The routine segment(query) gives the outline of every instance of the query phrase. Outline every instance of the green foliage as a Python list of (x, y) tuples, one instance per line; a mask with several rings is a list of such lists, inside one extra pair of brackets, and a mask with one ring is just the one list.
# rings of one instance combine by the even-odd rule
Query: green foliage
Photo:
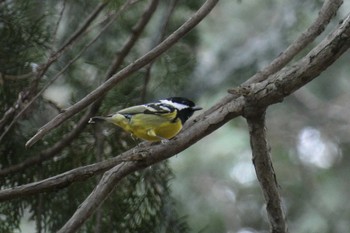
[(0, 72), (6, 74), (21, 74), (28, 71), (29, 67), (29, 63), (38, 60), (42, 54), (42, 48), (45, 47), (48, 37), (48, 33), (45, 29), (45, 14), (36, 14), (36, 10), (40, 9), (41, 5), (39, 1), (29, 1), (12, 1), (6, 4), (2, 3), (2, 7), (0, 9), (0, 32), (1, 36), (0, 41)]
[[(0, 169), (7, 168), (32, 158), (39, 159), (47, 155), (47, 150), (57, 143), (67, 134), (73, 130), (84, 112), (78, 114), (48, 135), (29, 150), (24, 148), (25, 142), (44, 124), (54, 117), (59, 111), (84, 97), (106, 79), (105, 74), (120, 48), (125, 42), (148, 2), (141, 1), (134, 4), (120, 15), (107, 31), (90, 47), (82, 55), (19, 119), (0, 144)], [(62, 1), (7, 1), (2, 4), (0, 12), (0, 54), (1, 74), (19, 75), (32, 72), (30, 62), (45, 62), (48, 54), (59, 48), (70, 38), (100, 1), (65, 1), (62, 17), (56, 33), (56, 28), (63, 5)], [(185, 218), (178, 215), (169, 185), (173, 175), (167, 163), (162, 163), (131, 175), (122, 181), (96, 213), (82, 228), (80, 232), (96, 232), (96, 228), (103, 232), (166, 232), (173, 233), (190, 231)], [(29, 167), (0, 179), (2, 189), (42, 180), (75, 168), (94, 163), (113, 157), (139, 143), (126, 133), (112, 126), (102, 125), (87, 125), (84, 131), (60, 152)], [(175, 47), (153, 67), (150, 84), (145, 85), (145, 72), (141, 70), (106, 94), (99, 110), (99, 115), (105, 115), (122, 108), (141, 103), (141, 90), (146, 90), (147, 99), (168, 97), (170, 92), (179, 95), (185, 86), (184, 78), (189, 75), (195, 65), (194, 52), (188, 45), (198, 39), (194, 36)], [(72, 184), (67, 187), (60, 187), (55, 190), (0, 204), (0, 232), (12, 232), (21, 228), (20, 224), (25, 212), (30, 214), (30, 219), (38, 232), (54, 232), (60, 229), (99, 182), (100, 175), (81, 182)], [(94, 23), (84, 35), (73, 44), (69, 48), (34, 86), (33, 77), (15, 80), (9, 79), (1, 80), (0, 103), (1, 116), (13, 105), (14, 107), (20, 93), (36, 93), (86, 46), (105, 25)], [(141, 38), (121, 66), (125, 66), (149, 50), (155, 36), (150, 32), (151, 24), (142, 34)], [(100, 22), (120, 7), (125, 1), (112, 1), (95, 22)], [(186, 3), (175, 11), (187, 10)], [(55, 95), (54, 89), (64, 90)], [(59, 101), (66, 98), (66, 102)]]
[(20, 220), (22, 216), (23, 212), (23, 202), (21, 202), (14, 200), (15, 201), (4, 202), (6, 203), (1, 203), (0, 208), (0, 231), (3, 232), (14, 232), (15, 230), (20, 228)]
[(22, 90), (29, 85), (29, 81), (25, 79), (17, 79), (16, 76), (14, 78), (10, 79), (5, 78), (4, 75), (18, 75), (30, 73), (31, 71), (30, 63), (38, 61), (43, 54), (48, 38), (48, 32), (44, 25), (45, 19), (45, 15), (41, 15), (35, 14), (35, 10), (41, 7), (38, 1), (12, 1), (6, 4), (4, 2), (0, 8), (0, 72), (1, 76), (0, 81), (0, 111), (2, 112), (10, 106), (18, 97), (18, 92), (13, 90)]
[(191, 85), (191, 81), (190, 76), (192, 72), (192, 68), (196, 64), (196, 60), (194, 56), (194, 50), (185, 43), (179, 43), (171, 49), (154, 64), (152, 72), (152, 77), (149, 89), (151, 93), (154, 93), (155, 99), (161, 98), (165, 96), (171, 96), (178, 95), (177, 93), (183, 92), (182, 90), (190, 91)]
[[(238, 119), (202, 140), (181, 155), (173, 158), (170, 164), (164, 162), (128, 176), (117, 185), (111, 194), (79, 231), (84, 232), (145, 232), (170, 233), (201, 232), (263, 232), (268, 226), (263, 197), (255, 175), (250, 153), (248, 132), (244, 119)], [(211, 104), (227, 93), (227, 89), (241, 83), (267, 64), (282, 51), (313, 21), (322, 2), (270, 0), (266, 1), (220, 1), (216, 9), (194, 30), (153, 63), (148, 82), (146, 68), (140, 70), (120, 83), (106, 94), (99, 108), (98, 115), (105, 115), (126, 107), (141, 103), (145, 91), (147, 101), (170, 96), (200, 96), (202, 107), (209, 108)], [(269, 139), (272, 149), (273, 160), (291, 232), (316, 232), (321, 233), (346, 232), (349, 228), (350, 207), (348, 203), (349, 183), (346, 179), (350, 163), (346, 111), (339, 111), (339, 105), (348, 109), (348, 65), (349, 55), (345, 55), (334, 67), (323, 73), (321, 77), (306, 87), (313, 98), (306, 105), (300, 96), (290, 96), (280, 105), (273, 106), (267, 113)], [(86, 112), (81, 112), (50, 133), (29, 150), (24, 148), (25, 142), (43, 125), (51, 119), (60, 111), (83, 98), (104, 81), (107, 70), (131, 33), (149, 1), (137, 1), (120, 15), (92, 46), (88, 48), (52, 86), (23, 115), (0, 143), (0, 169), (5, 169), (30, 159), (42, 156), (68, 133), (73, 131), (77, 123)], [(74, 34), (100, 1), (65, 1), (65, 8), (57, 32), (55, 28), (60, 17), (63, 1), (18, 1), (2, 1), (0, 11), (0, 71), (2, 75), (17, 75), (31, 73), (30, 62), (44, 63), (51, 52), (59, 48)], [(107, 124), (89, 125), (61, 151), (48, 159), (0, 179), (1, 189), (41, 180), (83, 166), (114, 157), (138, 143), (127, 133)], [(24, 215), (29, 212), (32, 223), (38, 232), (54, 232), (61, 228), (95, 187), (101, 175), (48, 192), (0, 203), (0, 232), (13, 232), (20, 229)], [(19, 79), (8, 79), (0, 77), (0, 111), (2, 116), (15, 104), (19, 95), (38, 91), (84, 48), (100, 31), (106, 23), (105, 19), (120, 8), (126, 1), (112, 0), (83, 35), (54, 63), (35, 87), (33, 78)], [(160, 26), (170, 1), (160, 1), (157, 11), (122, 64), (120, 70), (151, 49), (160, 34)], [(164, 35), (168, 35), (180, 26), (203, 2), (198, 0), (178, 1)], [(308, 139), (318, 139), (309, 157), (303, 158), (300, 151), (302, 133), (306, 130), (313, 132)], [(320, 167), (311, 155), (320, 155), (328, 151), (329, 160), (325, 167)], [(54, 96), (54, 89), (64, 90)], [(335, 78), (329, 86), (329, 77)], [(9, 125), (10, 119), (0, 133)]]
[(99, 209), (97, 214), (86, 224), (86, 231), (93, 231), (96, 227), (96, 220), (99, 216), (101, 223), (100, 232), (185, 232), (188, 228), (184, 220), (178, 219), (170, 193), (168, 182), (172, 178), (172, 174), (166, 162), (147, 169), (141, 172), (137, 172), (120, 183), (115, 189), (113, 193), (110, 197)]

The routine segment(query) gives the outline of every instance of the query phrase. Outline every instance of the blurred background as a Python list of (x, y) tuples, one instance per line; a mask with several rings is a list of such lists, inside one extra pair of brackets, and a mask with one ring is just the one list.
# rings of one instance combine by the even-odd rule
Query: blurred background
[[(133, 28), (150, 1), (111, 1), (76, 42), (50, 67), (41, 79), (19, 77), (32, 71), (36, 64), (45, 63), (52, 51), (57, 51), (101, 1), (8, 1), (0, 1), (0, 73), (0, 109), (2, 117), (21, 95), (30, 93), (28, 100), (42, 88), (93, 40), (114, 15), (116, 19), (86, 51), (68, 68), (6, 132), (10, 119), (0, 130), (3, 136), (0, 142), (0, 169), (8, 168), (35, 156), (41, 155), (75, 127), (84, 113), (79, 114), (68, 121), (28, 151), (24, 147), (25, 142), (44, 124), (59, 112), (75, 103), (104, 82), (108, 68), (131, 33)], [(136, 173), (124, 180), (82, 228), (80, 232), (199, 232), (252, 233), (269, 232), (264, 200), (252, 165), (247, 124), (243, 118), (236, 118), (188, 149), (166, 161)], [(107, 93), (98, 109), (98, 115), (104, 115), (125, 107), (171, 96), (185, 96), (195, 101), (197, 105), (207, 109), (227, 94), (227, 90), (240, 84), (268, 64), (310, 25), (317, 16), (324, 1), (284, 0), (257, 1), (253, 0), (222, 0), (203, 22), (151, 65), (140, 70)], [(350, 149), (349, 92), (350, 54), (346, 53), (319, 77), (278, 104), (271, 106), (267, 112), (267, 130), (276, 174), (290, 233), (345, 233), (350, 229), (350, 184), (348, 180), (350, 161), (348, 154)], [(0, 177), (2, 189), (43, 179), (71, 169), (113, 157), (137, 144), (129, 135), (110, 125), (88, 125), (65, 148), (44, 160), (19, 171)], [(56, 232), (94, 188), (100, 175), (60, 190), (0, 203), (0, 232)], [(163, 0), (158, 5), (150, 21), (119, 69), (125, 66), (151, 49), (163, 38), (177, 28), (197, 10), (203, 1)], [(337, 15), (319, 38), (294, 59), (300, 58), (325, 37), (350, 11), (350, 2), (345, 0)], [(170, 21), (164, 26), (167, 17)]]

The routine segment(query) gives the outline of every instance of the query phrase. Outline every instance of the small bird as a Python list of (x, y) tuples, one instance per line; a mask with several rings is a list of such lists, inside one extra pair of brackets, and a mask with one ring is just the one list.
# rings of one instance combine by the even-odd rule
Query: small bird
[(194, 102), (184, 97), (172, 97), (160, 100), (156, 102), (128, 107), (106, 117), (97, 116), (90, 118), (89, 123), (94, 123), (97, 121), (106, 121), (114, 124), (138, 138), (148, 141), (154, 142), (171, 139), (179, 133), (182, 128), (184, 123), (192, 116), (195, 111), (203, 109), (201, 107), (195, 106)]

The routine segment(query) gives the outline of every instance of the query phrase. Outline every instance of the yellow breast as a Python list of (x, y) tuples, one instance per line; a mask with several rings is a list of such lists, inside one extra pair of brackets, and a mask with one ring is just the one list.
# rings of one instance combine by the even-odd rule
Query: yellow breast
[(137, 137), (149, 141), (159, 141), (165, 139), (170, 139), (177, 135), (180, 131), (182, 127), (181, 119), (172, 120), (176, 117), (176, 111), (173, 112), (168, 114), (157, 115), (151, 114), (136, 114), (128, 118), (121, 114), (116, 114), (112, 117), (110, 121), (114, 124), (118, 126)]

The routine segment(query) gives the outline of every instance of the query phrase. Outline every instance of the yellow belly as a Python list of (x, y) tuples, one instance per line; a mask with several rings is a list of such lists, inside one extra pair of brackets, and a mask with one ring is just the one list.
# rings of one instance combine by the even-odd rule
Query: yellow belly
[(129, 119), (125, 118), (123, 115), (119, 114), (114, 115), (111, 120), (112, 123), (120, 127), (126, 131), (139, 138), (149, 141), (159, 141), (163, 139), (170, 139), (177, 135), (180, 131), (182, 127), (181, 119), (177, 119), (173, 122), (171, 119), (175, 118), (176, 114), (177, 113), (173, 113), (166, 116), (161, 116), (149, 114), (137, 114), (133, 116)]

